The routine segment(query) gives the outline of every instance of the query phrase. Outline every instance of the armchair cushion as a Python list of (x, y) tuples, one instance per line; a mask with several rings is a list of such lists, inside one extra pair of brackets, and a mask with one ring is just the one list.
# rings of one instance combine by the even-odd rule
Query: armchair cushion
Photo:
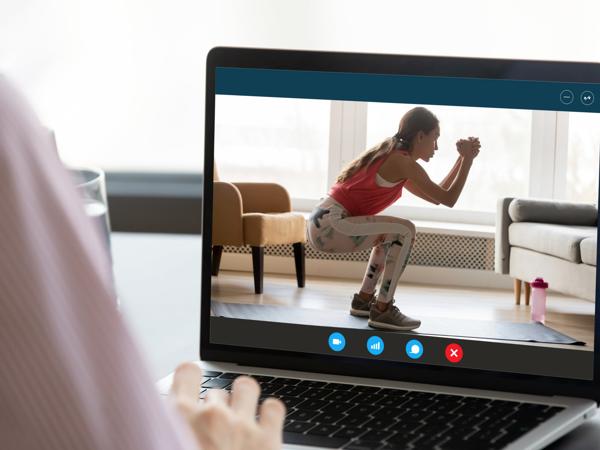
[(585, 239), (581, 241), (581, 256), (582, 262), (589, 265), (596, 266), (597, 252), (597, 237), (591, 237)]
[(274, 183), (265, 183), (237, 182), (233, 184), (238, 188), (242, 198), (243, 208), (243, 213), (282, 213), (291, 211), (291, 201), (287, 190), (281, 185)]
[(510, 217), (513, 222), (535, 222), (559, 224), (571, 225), (594, 226), (597, 224), (597, 219), (598, 211), (596, 206), (592, 204), (576, 203), (551, 200), (519, 199), (514, 199), (510, 204), (508, 210)]
[(291, 213), (261, 214), (260, 213), (249, 213), (243, 215), (243, 221), (245, 244), (252, 246), (260, 246), (297, 243), (306, 241), (305, 219), (302, 215)]
[(532, 250), (545, 254), (557, 257), (576, 263), (581, 263), (581, 256), (580, 245), (583, 240), (587, 238), (596, 236), (596, 227), (575, 226), (571, 226), (526, 222), (513, 222), (509, 227), (509, 242), (511, 246), (515, 246)]

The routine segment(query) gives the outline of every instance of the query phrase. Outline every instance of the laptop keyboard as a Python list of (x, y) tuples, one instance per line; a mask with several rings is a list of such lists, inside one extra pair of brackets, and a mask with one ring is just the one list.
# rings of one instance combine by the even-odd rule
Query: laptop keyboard
[[(358, 449), (399, 449), (442, 450), (501, 449), (565, 408), (546, 405), (396, 389), (266, 376), (254, 376), (261, 386), (261, 401), (270, 396), (281, 399), (287, 405), (287, 414), (284, 426), (284, 443), (331, 448)], [(200, 398), (204, 398), (210, 389), (229, 389), (234, 379), (241, 374), (205, 371)]]

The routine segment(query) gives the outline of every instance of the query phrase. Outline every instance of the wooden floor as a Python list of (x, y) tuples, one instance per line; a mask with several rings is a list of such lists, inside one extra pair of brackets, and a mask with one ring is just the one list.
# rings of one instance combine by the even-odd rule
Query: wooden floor
[[(349, 280), (313, 277), (307, 278), (305, 288), (297, 288), (295, 277), (291, 276), (265, 274), (264, 293), (259, 295), (254, 294), (252, 273), (242, 272), (220, 271), (219, 276), (212, 278), (212, 299), (224, 302), (292, 306), (317, 309), (333, 309), (348, 310), (352, 295), (358, 288), (357, 283)], [(395, 293), (396, 303), (405, 314), (418, 318), (421, 315), (451, 318), (455, 317), (464, 319), (526, 322), (530, 321), (530, 307), (524, 305), (523, 298), (520, 305), (515, 305), (513, 291), (477, 289), (407, 284), (400, 282)], [(588, 343), (585, 347), (553, 344), (526, 344), (532, 345), (592, 351), (594, 347), (594, 303), (585, 300), (549, 293), (547, 305), (546, 324), (550, 327), (574, 338)]]

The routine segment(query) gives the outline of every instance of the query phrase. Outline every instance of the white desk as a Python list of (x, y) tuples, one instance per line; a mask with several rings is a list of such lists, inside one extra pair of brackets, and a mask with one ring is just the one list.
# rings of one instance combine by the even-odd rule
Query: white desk
[[(145, 353), (155, 379), (161, 378), (170, 373), (180, 361), (198, 359), (200, 299), (201, 242), (198, 236), (148, 234), (113, 233), (112, 242), (116, 276), (123, 313), (130, 323)], [(588, 450), (600, 448), (600, 417), (597, 417), (547, 448), (554, 450)]]
[(112, 244), (115, 276), (123, 314), (129, 323), (141, 346), (154, 379), (158, 380), (173, 371), (177, 364), (185, 360), (197, 360), (199, 356), (199, 347), (201, 240), (198, 236), (154, 234), (122, 233), (112, 233)]

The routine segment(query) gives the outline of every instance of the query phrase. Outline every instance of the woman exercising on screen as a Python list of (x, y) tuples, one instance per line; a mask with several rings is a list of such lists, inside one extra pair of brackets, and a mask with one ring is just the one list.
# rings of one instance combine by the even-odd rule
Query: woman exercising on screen
[[(397, 217), (376, 215), (399, 199), (404, 187), (415, 195), (432, 203), (453, 207), (461, 194), (474, 158), (479, 154), (480, 144), (478, 138), (459, 139), (456, 144), (459, 155), (456, 162), (444, 180), (438, 184), (434, 183), (417, 160), (429, 161), (437, 149), (437, 140), (440, 134), (439, 122), (436, 116), (426, 108), (416, 107), (407, 112), (401, 119), (397, 134), (364, 152), (345, 167), (329, 191), (328, 196), (317, 205), (311, 215), (308, 225), (308, 236), (312, 245), (320, 251), (338, 253), (353, 252), (372, 249), (360, 292), (353, 297), (350, 313), (356, 316), (369, 317), (368, 325), (374, 328), (392, 330), (412, 330), (418, 328), (422, 322), (405, 315), (394, 305), (394, 291), (407, 263), (416, 234), (414, 225), (411, 221)], [(375, 295), (376, 285), (383, 271), (383, 277), (378, 295)]]

